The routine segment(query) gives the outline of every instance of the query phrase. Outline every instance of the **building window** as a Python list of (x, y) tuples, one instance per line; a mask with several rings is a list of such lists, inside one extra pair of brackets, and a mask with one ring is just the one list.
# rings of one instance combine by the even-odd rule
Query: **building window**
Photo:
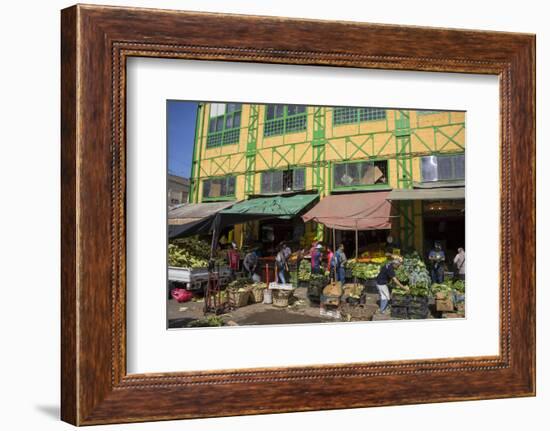
[(335, 107), (333, 110), (333, 124), (338, 125), (354, 123), (365, 121), (370, 121), (386, 119), (386, 110), (377, 108), (362, 108), (340, 107)]
[(208, 199), (227, 198), (235, 196), (235, 192), (236, 176), (227, 176), (225, 177), (216, 178), (208, 179), (203, 181), (203, 192), (202, 194), (204, 199)]
[(210, 111), (209, 126), (206, 146), (209, 148), (238, 143), (240, 135), (240, 127), (241, 121), (242, 105), (237, 103), (212, 103), (210, 106)]
[(305, 190), (305, 168), (296, 168), (291, 170), (281, 171), (271, 171), (263, 172), (261, 178), (261, 194), (274, 194), (286, 192)]
[(352, 162), (335, 164), (333, 168), (333, 188), (364, 187), (384, 185), (388, 185), (387, 172), (387, 160), (382, 161), (366, 162)]
[(431, 156), (421, 157), (422, 182), (428, 182), (443, 181), (464, 180), (465, 176), (465, 161), (464, 154), (459, 155), (437, 156)]
[(306, 130), (307, 126), (307, 116), (306, 107), (302, 105), (266, 105), (266, 110), (264, 130), (264, 136), (268, 137), (278, 135), (297, 132)]

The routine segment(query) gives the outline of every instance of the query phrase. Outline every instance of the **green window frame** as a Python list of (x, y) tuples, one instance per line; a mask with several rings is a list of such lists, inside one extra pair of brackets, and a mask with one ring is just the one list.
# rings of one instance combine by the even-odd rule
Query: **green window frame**
[(209, 178), (203, 180), (202, 197), (203, 201), (214, 200), (228, 200), (234, 198), (236, 194), (236, 176), (232, 175), (227, 176)]
[(340, 125), (358, 123), (366, 121), (371, 121), (386, 120), (386, 109), (367, 107), (362, 108), (346, 107), (333, 107), (333, 125)]
[(422, 182), (455, 181), (460, 181), (465, 179), (465, 156), (464, 152), (459, 154), (441, 155), (434, 155), (421, 157), (420, 166)]
[(240, 131), (242, 112), (242, 104), (238, 103), (212, 103), (210, 106), (210, 114), (207, 139), (206, 147), (211, 148), (238, 143), (240, 138)]
[(332, 167), (332, 189), (337, 191), (340, 190), (380, 189), (384, 189), (389, 187), (389, 176), (388, 159), (382, 160), (363, 160), (334, 163)]
[(305, 190), (305, 167), (297, 167), (286, 170), (271, 170), (262, 172), (261, 177), (261, 194), (279, 194), (281, 193)]
[(264, 133), (264, 137), (268, 137), (304, 131), (307, 129), (307, 107), (303, 105), (289, 105), (271, 104), (265, 106)]

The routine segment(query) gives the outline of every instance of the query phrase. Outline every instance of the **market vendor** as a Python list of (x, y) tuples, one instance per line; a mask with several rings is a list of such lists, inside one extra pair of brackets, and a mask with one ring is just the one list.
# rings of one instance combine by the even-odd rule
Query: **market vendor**
[(434, 248), (429, 252), (428, 259), (431, 264), (431, 275), (432, 283), (443, 283), (444, 279), (444, 268), (445, 254), (441, 246), (440, 242), (436, 241), (434, 244)]
[(248, 274), (248, 275), (251, 279), (256, 273), (256, 271), (258, 263), (258, 255), (256, 249), (254, 249), (245, 255), (245, 257), (243, 261), (243, 265)]
[(322, 249), (322, 244), (317, 244), (315, 248), (313, 250), (311, 254), (311, 258), (312, 272), (314, 274), (320, 274), (321, 272)]
[(345, 281), (345, 267), (347, 260), (344, 250), (344, 244), (340, 244), (335, 254), (335, 263), (336, 277), (343, 287)]
[(455, 273), (454, 275), (455, 279), (460, 280), (465, 280), (465, 252), (464, 248), (460, 247), (459, 249), (458, 247), (458, 252), (453, 261), (453, 262), (455, 266)]
[(400, 258), (396, 258), (389, 262), (388, 262), (381, 266), (379, 273), (376, 279), (376, 286), (380, 295), (380, 313), (385, 313), (387, 309), (391, 298), (388, 285), (391, 281), (402, 289), (408, 291), (408, 287), (403, 285), (396, 277), (395, 270), (401, 265), (402, 261)]
[(277, 269), (277, 278), (281, 283), (286, 284), (286, 275), (289, 269), (288, 265), (288, 261), (283, 247), (281, 246), (276, 256), (275, 261)]
[(332, 281), (335, 277), (336, 268), (335, 266), (336, 262), (335, 261), (335, 255), (330, 246), (327, 245), (326, 248), (327, 268), (327, 270)]
[(233, 277), (234, 277), (236, 273), (239, 269), (240, 254), (238, 250), (237, 244), (233, 241), (230, 248), (227, 253), (228, 264), (231, 271), (232, 278)]
[(286, 259), (288, 261), (292, 253), (292, 251), (290, 247), (286, 242), (282, 242), (281, 246)]

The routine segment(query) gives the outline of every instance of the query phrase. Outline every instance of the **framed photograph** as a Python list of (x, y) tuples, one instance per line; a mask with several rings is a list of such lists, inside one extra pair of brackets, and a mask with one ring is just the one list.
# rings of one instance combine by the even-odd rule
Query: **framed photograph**
[(85, 425), (528, 396), (535, 395), (535, 35), (220, 14), (79, 5), (62, 10), (62, 338), (62, 420), (77, 425)]

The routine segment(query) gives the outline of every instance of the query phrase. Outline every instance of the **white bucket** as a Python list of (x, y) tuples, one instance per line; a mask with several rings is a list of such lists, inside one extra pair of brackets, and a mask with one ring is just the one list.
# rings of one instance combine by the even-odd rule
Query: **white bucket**
[(268, 289), (264, 289), (263, 294), (263, 303), (266, 304), (272, 304), (273, 300), (272, 299), (272, 290)]

